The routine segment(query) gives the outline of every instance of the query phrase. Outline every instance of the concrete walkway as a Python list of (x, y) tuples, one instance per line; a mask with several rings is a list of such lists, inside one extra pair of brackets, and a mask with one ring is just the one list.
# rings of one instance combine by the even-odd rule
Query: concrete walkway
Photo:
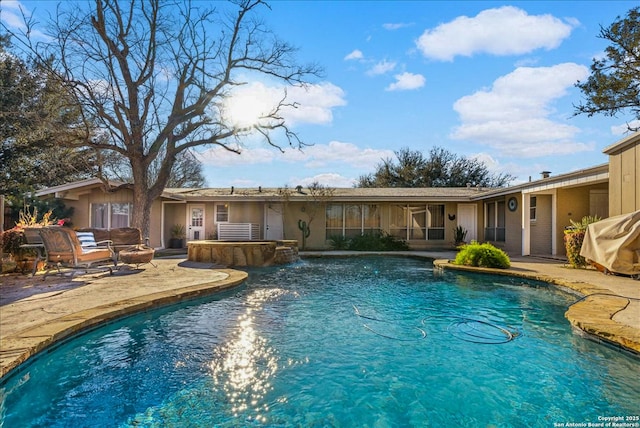
[[(40, 275), (34, 278), (12, 275), (1, 275), (0, 292), (0, 377), (19, 366), (25, 360), (55, 343), (83, 330), (126, 315), (224, 290), (242, 283), (248, 277), (245, 272), (228, 269), (219, 269), (212, 265), (187, 262), (182, 259), (156, 259), (157, 268), (146, 264), (139, 270), (124, 269), (112, 275), (85, 275), (72, 279), (49, 277), (43, 282)], [(395, 252), (391, 254), (436, 259), (435, 264), (445, 269), (458, 269), (517, 276), (550, 282), (588, 297), (570, 307), (566, 314), (572, 325), (609, 343), (640, 354), (640, 282), (629, 278), (605, 275), (594, 270), (579, 270), (568, 268), (561, 262), (530, 257), (512, 259), (512, 267), (506, 270), (476, 269), (451, 265), (448, 261), (456, 255), (452, 252)], [(301, 258), (377, 254), (373, 253), (335, 251), (331, 252), (301, 252)]]
[(41, 274), (32, 279), (22, 275), (3, 275), (0, 287), (0, 378), (32, 356), (55, 343), (79, 332), (126, 315), (185, 300), (207, 295), (241, 284), (248, 277), (245, 272), (227, 269), (214, 269), (213, 265), (199, 264), (172, 259), (158, 259), (153, 261), (157, 266), (145, 265), (138, 270), (125, 267), (111, 276), (104, 274), (77, 276), (74, 280), (52, 276), (43, 281)]

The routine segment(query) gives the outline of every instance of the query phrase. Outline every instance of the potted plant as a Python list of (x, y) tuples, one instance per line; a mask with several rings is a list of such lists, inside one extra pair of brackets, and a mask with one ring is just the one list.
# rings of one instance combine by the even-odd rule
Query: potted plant
[[(37, 229), (55, 224), (56, 220), (52, 218), (52, 211), (46, 212), (38, 221), (38, 212), (36, 207), (32, 213), (26, 205), (24, 212), (22, 209), (19, 214), (19, 220), (13, 228), (7, 230), (2, 233), (2, 245), (3, 253), (9, 256), (9, 260), (15, 262), (17, 268), (24, 272), (30, 270), (34, 272), (41, 269), (44, 265), (42, 258), (41, 248), (35, 247), (43, 245)], [(25, 244), (31, 244), (31, 247), (25, 247)]]
[(454, 234), (454, 244), (456, 248), (460, 246), (461, 245), (466, 243), (467, 230), (462, 226), (459, 225), (453, 230)]
[(171, 229), (171, 237), (169, 241), (169, 248), (183, 248), (184, 246), (185, 230), (184, 225), (180, 224), (175, 224)]
[(599, 221), (601, 219), (596, 216), (584, 216), (579, 223), (570, 219), (571, 226), (565, 228), (564, 233), (564, 240), (567, 258), (570, 265), (575, 268), (585, 268), (588, 262), (580, 255), (580, 253), (586, 230), (589, 224)]

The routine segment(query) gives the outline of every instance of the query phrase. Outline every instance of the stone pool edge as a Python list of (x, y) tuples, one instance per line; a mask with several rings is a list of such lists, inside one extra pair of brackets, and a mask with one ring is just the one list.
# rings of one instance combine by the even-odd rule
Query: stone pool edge
[(607, 288), (584, 282), (578, 282), (557, 278), (536, 272), (523, 272), (510, 269), (503, 269), (463, 266), (451, 264), (451, 260), (437, 259), (432, 262), (436, 268), (518, 277), (550, 283), (580, 295), (582, 298), (568, 308), (564, 315), (573, 327), (588, 338), (605, 343), (636, 355), (640, 355), (640, 330), (631, 326), (617, 322), (613, 319), (615, 315), (628, 308), (630, 302), (627, 298), (614, 294)]
[(246, 280), (248, 273), (232, 269), (214, 269), (218, 272), (226, 274), (226, 278), (173, 289), (165, 290), (139, 296), (126, 298), (64, 315), (33, 326), (2, 338), (2, 345), (0, 349), (0, 382), (29, 359), (58, 343), (73, 336), (112, 321), (131, 315), (149, 310), (203, 297), (238, 286)]

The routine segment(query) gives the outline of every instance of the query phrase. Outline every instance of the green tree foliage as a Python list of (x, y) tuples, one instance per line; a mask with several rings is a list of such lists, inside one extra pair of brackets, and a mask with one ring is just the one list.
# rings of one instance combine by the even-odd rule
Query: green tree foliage
[(2, 93), (0, 100), (0, 193), (7, 197), (7, 205), (15, 211), (12, 216), (16, 220), (19, 211), (25, 203), (24, 199), (29, 193), (47, 186), (59, 185), (71, 181), (90, 177), (93, 173), (95, 157), (86, 151), (58, 146), (56, 136), (63, 134), (70, 124), (76, 121), (80, 111), (77, 107), (67, 103), (68, 99), (55, 81), (47, 77), (42, 69), (31, 65), (12, 54), (9, 36), (3, 35), (0, 39), (0, 85)]
[(357, 187), (464, 187), (468, 185), (487, 187), (503, 187), (514, 179), (510, 174), (492, 174), (483, 162), (457, 155), (443, 148), (435, 147), (429, 153), (429, 157), (425, 157), (420, 151), (403, 148), (395, 152), (397, 160), (387, 158), (378, 165), (375, 173), (362, 176), (358, 179)]
[[(591, 74), (585, 82), (577, 82), (576, 86), (581, 89), (586, 100), (575, 107), (576, 114), (586, 114), (590, 117), (596, 114), (603, 114), (607, 116), (615, 117), (622, 113), (631, 113), (636, 119), (640, 119), (640, 6), (628, 11), (625, 18), (619, 18), (607, 28), (601, 27), (599, 37), (612, 43), (606, 48), (604, 57), (594, 59), (591, 66)], [(637, 131), (640, 127), (628, 124), (629, 131)]]

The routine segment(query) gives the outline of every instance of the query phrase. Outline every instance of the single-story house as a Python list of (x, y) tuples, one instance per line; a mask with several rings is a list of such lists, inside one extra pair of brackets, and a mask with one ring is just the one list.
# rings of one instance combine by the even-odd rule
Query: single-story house
[[(511, 255), (564, 255), (563, 234), (564, 228), (588, 215), (603, 217), (640, 210), (640, 133), (635, 133), (604, 149), (609, 156), (609, 163), (559, 175), (544, 172), (540, 179), (509, 187), (493, 189), (471, 187), (459, 188), (338, 188), (324, 194), (310, 191), (300, 186), (294, 189), (254, 188), (209, 188), (197, 189), (167, 188), (151, 207), (150, 244), (157, 248), (167, 247), (174, 225), (183, 225), (187, 240), (260, 240), (303, 239), (303, 230), (307, 225), (309, 234), (305, 239), (305, 249), (328, 249), (333, 236), (349, 237), (372, 231), (381, 231), (406, 240), (412, 249), (432, 249), (453, 248), (455, 227), (462, 226), (467, 230), (467, 240), (489, 241), (504, 249)], [(129, 225), (132, 199), (131, 191), (125, 188), (114, 192), (105, 192), (103, 184), (97, 178), (44, 189), (36, 194), (42, 198), (54, 197), (63, 199), (66, 205), (74, 207), (73, 223), (75, 227), (115, 228)]]

